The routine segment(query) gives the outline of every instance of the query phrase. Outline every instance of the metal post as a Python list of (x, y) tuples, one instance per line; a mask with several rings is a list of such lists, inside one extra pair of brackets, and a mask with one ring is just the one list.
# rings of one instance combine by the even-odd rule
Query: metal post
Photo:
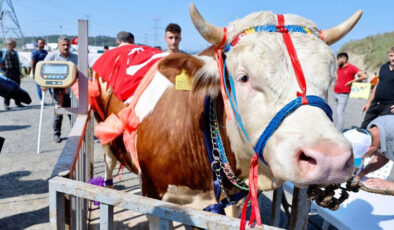
[(45, 97), (45, 91), (43, 90), (41, 90), (42, 96), (41, 104), (40, 115), (38, 131), (37, 149), (37, 154), (41, 153), (40, 152), (40, 143), (41, 135), (42, 121), (44, 105)]
[(291, 217), (290, 221), (289, 230), (301, 230), (307, 229), (307, 225), (308, 221), (311, 202), (307, 200), (307, 188), (302, 188), (302, 189), (295, 187), (294, 186), (293, 198), (292, 202)]
[(281, 186), (275, 190), (274, 191), (273, 195), (273, 199), (271, 211), (271, 223), (269, 223), (273, 226), (279, 227), (280, 221), (280, 215), (282, 199), (283, 194), (284, 196), (283, 187)]
[[(88, 110), (88, 20), (78, 20), (78, 85), (79, 93), (78, 110), (78, 114), (87, 114)], [(87, 133), (85, 133), (85, 137), (83, 139), (83, 144), (80, 150), (75, 172), (75, 176), (76, 180), (84, 182), (89, 182), (88, 174), (86, 170), (88, 170), (87, 163), (92, 160), (88, 159), (86, 137)], [(87, 229), (87, 215), (88, 205), (87, 201), (81, 198), (75, 198), (75, 202), (73, 202), (75, 205), (75, 229), (79, 230), (83, 230)]]
[(88, 20), (78, 20), (78, 73), (79, 95), (79, 114), (87, 114), (88, 108)]
[(113, 230), (114, 228), (113, 216), (114, 216), (113, 206), (107, 204), (101, 203), (100, 204), (100, 230)]
[(65, 228), (65, 198), (63, 193), (57, 192), (55, 188), (53, 188), (52, 183), (49, 183), (49, 197), (50, 225), (50, 229), (64, 230)]

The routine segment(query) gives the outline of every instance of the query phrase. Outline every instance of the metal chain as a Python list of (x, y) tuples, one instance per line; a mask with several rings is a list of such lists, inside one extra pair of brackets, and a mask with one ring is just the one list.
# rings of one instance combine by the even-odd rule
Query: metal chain
[(211, 164), (211, 168), (217, 179), (222, 192), (225, 198), (228, 202), (232, 204), (234, 203), (229, 196), (227, 189), (223, 185), (223, 173), (231, 183), (236, 187), (240, 189), (247, 190), (249, 189), (245, 182), (236, 177), (228, 163), (227, 159), (225, 155), (224, 148), (221, 139), (217, 117), (215, 102), (214, 99), (211, 104), (209, 113), (210, 125), (210, 134), (212, 147), (212, 151), (213, 161)]
[[(239, 189), (245, 190), (249, 190), (249, 188), (244, 181), (235, 176), (235, 174), (231, 168), (231, 167), (228, 162), (225, 152), (220, 133), (219, 127), (219, 123), (217, 118), (217, 114), (216, 107), (214, 103), (215, 102), (214, 100), (211, 104), (210, 109), (210, 126), (211, 138), (213, 149), (213, 155), (215, 159), (216, 160), (220, 162), (220, 167), (229, 181), (236, 187)], [(214, 153), (218, 153), (217, 157)]]

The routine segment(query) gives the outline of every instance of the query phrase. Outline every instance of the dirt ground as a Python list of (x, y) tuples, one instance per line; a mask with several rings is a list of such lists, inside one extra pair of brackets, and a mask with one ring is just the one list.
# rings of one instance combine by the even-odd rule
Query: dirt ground
[[(13, 102), (9, 111), (4, 110), (2, 101), (0, 104), (0, 136), (6, 138), (0, 157), (0, 229), (31, 229), (49, 229), (48, 180), (64, 145), (71, 127), (68, 118), (63, 119), (62, 138), (62, 143), (55, 143), (53, 139), (52, 121), (53, 113), (53, 106), (51, 98), (48, 94), (45, 99), (48, 104), (44, 110), (40, 154), (36, 154), (38, 128), (40, 109), (39, 101), (35, 89), (35, 82), (29, 78), (24, 78), (21, 86), (28, 91), (33, 101), (30, 105), (23, 108), (16, 108)], [(116, 229), (147, 229), (147, 224), (145, 216), (128, 211), (115, 208)], [(346, 128), (355, 125), (360, 125), (362, 118), (360, 110), (365, 101), (351, 99), (348, 105), (345, 122)], [(122, 181), (115, 180), (115, 189), (124, 190), (135, 193), (139, 193), (138, 180), (133, 174), (125, 170), (122, 176)], [(99, 142), (95, 141), (95, 175), (104, 176), (104, 166), (102, 152)], [(269, 223), (271, 193), (266, 193), (261, 197), (263, 221)], [(318, 229), (322, 223), (322, 219), (312, 215), (311, 219), (313, 223), (309, 225), (308, 229)], [(91, 217), (93, 229), (98, 229), (98, 208), (93, 206), (94, 210)], [(285, 220), (280, 224), (284, 227), (287, 221)], [(333, 105), (332, 97), (330, 96), (329, 103)], [(283, 212), (283, 219), (286, 219)]]

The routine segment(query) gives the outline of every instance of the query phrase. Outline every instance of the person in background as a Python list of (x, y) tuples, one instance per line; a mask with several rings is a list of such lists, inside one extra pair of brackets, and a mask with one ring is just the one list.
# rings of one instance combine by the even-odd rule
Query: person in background
[(375, 71), (374, 76), (370, 81), (371, 87), (372, 90), (376, 85), (379, 77)]
[(120, 46), (124, 44), (134, 44), (134, 35), (132, 33), (123, 31), (121, 31), (117, 34), (116, 45), (119, 46)]
[[(347, 53), (343, 52), (337, 55), (337, 66), (338, 64), (336, 82), (334, 89), (335, 100), (337, 104), (336, 119), (336, 126), (338, 130), (342, 131), (344, 127), (344, 116), (345, 110), (349, 97), (351, 90), (351, 86), (353, 82), (361, 82), (365, 79), (367, 79), (367, 75), (362, 71), (352, 64), (348, 63), (349, 58)], [(356, 74), (359, 78), (354, 78)]]
[(104, 53), (109, 50), (109, 47), (106, 45), (103, 47)]
[(165, 30), (165, 35), (164, 39), (167, 44), (168, 48), (166, 51), (167, 52), (173, 53), (184, 52), (179, 49), (179, 45), (181, 41), (181, 27), (177, 24), (173, 23), (169, 23)]
[[(44, 60), (48, 53), (44, 48), (45, 46), (45, 40), (42, 38), (38, 38), (36, 41), (36, 47), (38, 47), (34, 50), (33, 51), (31, 57), (31, 70), (33, 75), (33, 79), (35, 76), (35, 70), (36, 64), (40, 61)], [(46, 90), (46, 88), (42, 87), (40, 87), (36, 82), (36, 89), (40, 102), (42, 99), (42, 90)], [(53, 90), (49, 89), (49, 92), (52, 96), (52, 91)]]
[[(21, 81), (21, 68), (18, 53), (15, 49), (16, 45), (16, 41), (14, 39), (8, 38), (10, 39), (6, 39), (6, 42), (7, 48), (2, 49), (0, 55), (0, 67), (3, 71), (4, 72), (4, 76), (14, 81), (19, 85), (20, 85)], [(8, 97), (4, 99), (4, 106), (6, 110), (10, 110), (10, 98)], [(18, 107), (25, 107), (19, 101), (15, 101), (15, 105)]]
[[(58, 40), (58, 50), (46, 56), (45, 61), (70, 61), (77, 65), (78, 65), (78, 56), (75, 54), (70, 52), (71, 42), (68, 38), (64, 36), (60, 36)], [(54, 97), (58, 107), (71, 107), (71, 100), (70, 95), (68, 89), (58, 88), (54, 88)], [(61, 128), (63, 117), (63, 115), (54, 114), (54, 118), (53, 123), (54, 134), (54, 138), (55, 142), (60, 143), (61, 141)]]
[(389, 49), (388, 54), (388, 62), (382, 65), (379, 72), (379, 77), (367, 103), (362, 107), (362, 112), (367, 112), (361, 125), (361, 128), (366, 128), (370, 121), (371, 121), (377, 117), (383, 115), (393, 115), (394, 103), (394, 46)]
[[(356, 158), (365, 158), (373, 156), (368, 165), (361, 169), (357, 175), (359, 181), (367, 174), (377, 170), (385, 165), (389, 160), (394, 161), (394, 116), (388, 115), (383, 115), (371, 121), (367, 127), (367, 129), (351, 129), (343, 133), (345, 137), (349, 140), (352, 145), (354, 156)], [(394, 190), (394, 181), (379, 179), (381, 178), (370, 178), (363, 182), (363, 183), (369, 186), (385, 190)]]

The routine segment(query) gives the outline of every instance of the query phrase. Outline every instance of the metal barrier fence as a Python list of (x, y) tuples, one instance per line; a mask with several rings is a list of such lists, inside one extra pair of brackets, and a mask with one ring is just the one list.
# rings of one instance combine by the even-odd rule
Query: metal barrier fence
[[(155, 216), (160, 218), (159, 229), (162, 230), (172, 229), (172, 221), (179, 222), (188, 225), (205, 229), (224, 230), (234, 230), (239, 229), (240, 219), (234, 218), (194, 209), (171, 203), (136, 195), (121, 191), (117, 191), (113, 189), (104, 188), (73, 180), (60, 177), (55, 177), (49, 181), (50, 219), (51, 229), (65, 229), (65, 224), (64, 220), (65, 216), (65, 209), (64, 205), (65, 201), (65, 194), (67, 194), (89, 200), (95, 200), (100, 202), (100, 229), (114, 229), (113, 220), (113, 210), (114, 206), (138, 212), (144, 214)], [(282, 229), (265, 225), (254, 229), (277, 230)]]

